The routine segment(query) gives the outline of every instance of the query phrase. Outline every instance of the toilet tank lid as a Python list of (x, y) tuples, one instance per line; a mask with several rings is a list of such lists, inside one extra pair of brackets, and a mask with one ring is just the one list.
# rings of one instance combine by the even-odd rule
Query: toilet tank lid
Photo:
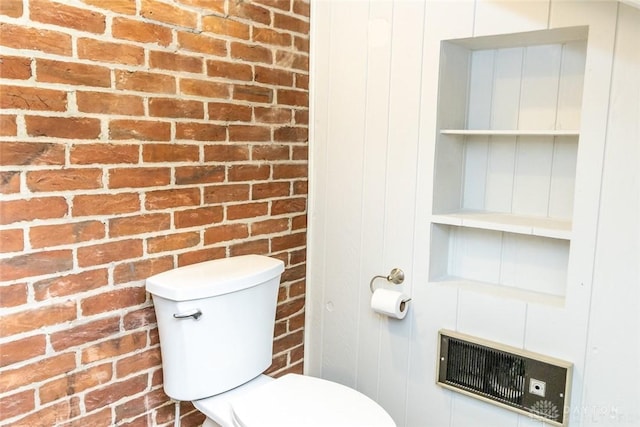
[(149, 277), (146, 281), (146, 290), (151, 294), (175, 301), (181, 301), (205, 298), (233, 292), (261, 284), (278, 276), (285, 270), (283, 261), (265, 256), (257, 255), (245, 255), (208, 261), (181, 267)]

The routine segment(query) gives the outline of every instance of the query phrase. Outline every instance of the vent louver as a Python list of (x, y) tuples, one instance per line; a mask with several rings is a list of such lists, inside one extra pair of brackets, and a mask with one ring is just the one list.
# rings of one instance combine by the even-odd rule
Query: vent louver
[(440, 335), (438, 384), (449, 389), (543, 420), (551, 425), (566, 426), (565, 402), (568, 402), (571, 373), (571, 363), (450, 331), (442, 330)]

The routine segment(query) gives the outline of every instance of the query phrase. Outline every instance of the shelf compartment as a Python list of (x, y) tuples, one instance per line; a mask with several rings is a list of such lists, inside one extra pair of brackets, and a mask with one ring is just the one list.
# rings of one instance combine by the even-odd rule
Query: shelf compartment
[(531, 129), (527, 130), (510, 129), (504, 129), (500, 130), (494, 129), (443, 129), (439, 132), (444, 135), (448, 135), (491, 136), (572, 136), (576, 137), (579, 136), (579, 130), (535, 130)]
[(484, 229), (496, 231), (502, 231), (511, 233), (568, 240), (571, 240), (571, 230), (572, 224), (570, 220), (545, 217), (538, 217), (496, 212), (476, 211), (463, 211), (465, 210), (445, 214), (433, 215), (431, 221), (437, 224)]
[(481, 284), (508, 288), (522, 295), (531, 293), (547, 295), (552, 299), (562, 299), (565, 293), (570, 241), (561, 239), (552, 239), (530, 235), (441, 224), (432, 224), (432, 233), (430, 282), (443, 281), (472, 284)]

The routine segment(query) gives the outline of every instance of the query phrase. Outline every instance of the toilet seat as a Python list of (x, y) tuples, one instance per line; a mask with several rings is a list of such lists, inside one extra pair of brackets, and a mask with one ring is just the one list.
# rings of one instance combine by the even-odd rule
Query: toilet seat
[(364, 395), (343, 385), (313, 377), (293, 374), (287, 374), (231, 401), (232, 416), (235, 424), (239, 427), (396, 427), (394, 421), (378, 404)]

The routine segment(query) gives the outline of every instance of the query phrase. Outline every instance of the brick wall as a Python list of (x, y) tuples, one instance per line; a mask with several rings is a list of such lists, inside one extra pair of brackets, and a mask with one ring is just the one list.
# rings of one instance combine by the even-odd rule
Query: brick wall
[[(287, 265), (279, 298), (272, 374), (302, 370), (307, 181), (309, 3), (304, 0), (0, 0), (0, 425), (47, 426), (169, 425), (173, 422), (174, 404), (163, 394), (159, 345), (151, 299), (144, 291), (144, 278), (180, 265), (247, 253), (267, 254), (284, 260)], [(198, 425), (204, 418), (184, 402), (182, 426)]]

